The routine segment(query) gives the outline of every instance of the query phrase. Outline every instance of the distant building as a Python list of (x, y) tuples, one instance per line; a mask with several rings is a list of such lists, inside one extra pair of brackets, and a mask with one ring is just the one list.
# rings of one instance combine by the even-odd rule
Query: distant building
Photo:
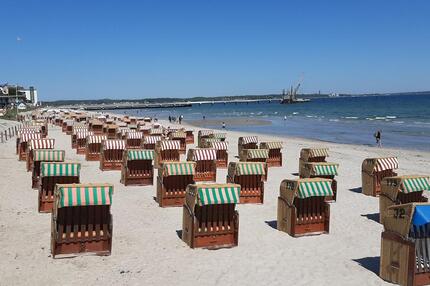
[(38, 102), (38, 97), (37, 90), (31, 86), (27, 89), (23, 87), (14, 85), (4, 84), (0, 86), (0, 107), (10, 106), (15, 103), (17, 99), (18, 103), (24, 103), (24, 104), (36, 106)]

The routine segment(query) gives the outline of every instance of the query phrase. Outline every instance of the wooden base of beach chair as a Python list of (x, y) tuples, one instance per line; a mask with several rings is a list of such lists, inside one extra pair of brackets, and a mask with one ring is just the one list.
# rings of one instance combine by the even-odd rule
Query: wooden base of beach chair
[(54, 200), (54, 190), (56, 184), (68, 184), (79, 183), (79, 177), (74, 177), (60, 176), (58, 177), (43, 177), (40, 182), (38, 198), (38, 212), (43, 213), (48, 213), (52, 212)]
[(123, 164), (121, 176), (121, 182), (126, 186), (133, 185), (142, 186), (149, 185), (153, 185), (154, 173), (153, 168), (152, 161), (148, 160), (146, 161), (128, 161), (127, 166)]
[(246, 175), (242, 176), (237, 176), (233, 179), (227, 175), (226, 183), (232, 183), (241, 185), (241, 188), (239, 200), (241, 204), (264, 204), (264, 183), (261, 179), (261, 176), (257, 175)]
[(18, 152), (18, 160), (21, 161), (26, 161), (27, 157), (27, 151), (26, 153), (27, 146), (27, 142), (21, 142), (18, 149), (19, 149)]
[(234, 210), (234, 204), (226, 204), (223, 205), (195, 206), (195, 214), (193, 214), (187, 205), (183, 205), (183, 216), (182, 239), (185, 242), (192, 248), (207, 248), (211, 249), (228, 248), (233, 247), (238, 245), (239, 216), (238, 212)]
[(123, 159), (123, 154), (124, 150), (106, 150), (101, 153), (100, 164), (100, 168), (102, 171), (115, 170), (120, 170), (122, 169)]
[(418, 191), (420, 192), (415, 192), (404, 194), (406, 193), (399, 193), (397, 198), (395, 202), (391, 198), (384, 194), (380, 194), (379, 199), (379, 221), (382, 225), (383, 224), (386, 211), (390, 206), (409, 203), (423, 203), (428, 202), (428, 198), (424, 196), (422, 191)]
[(76, 154), (83, 155), (87, 154), (86, 153), (86, 149), (85, 146), (81, 147), (82, 146), (77, 146), (76, 150)]
[(159, 151), (156, 155), (155, 162), (155, 168), (160, 168), (164, 162), (179, 162), (180, 160), (180, 155), (179, 150), (161, 150), (163, 151)]
[(269, 158), (267, 158), (267, 163), (268, 167), (281, 167), (282, 165), (282, 153), (279, 152), (279, 154), (272, 154), (272, 151), (275, 151), (273, 150), (269, 150)]
[(226, 150), (217, 150), (217, 157), (216, 164), (217, 168), (227, 168), (228, 166), (228, 154)]
[(375, 196), (373, 197), (379, 196), (379, 195), (381, 191), (381, 183), (383, 178), (397, 176), (397, 173), (391, 170), (385, 170), (380, 172), (376, 172), (372, 175), (365, 172), (362, 172), (362, 193), (369, 196)]
[(100, 153), (89, 153), (88, 150), (86, 150), (85, 155), (85, 160), (88, 161), (100, 161)]
[(145, 143), (143, 145), (143, 149), (150, 150), (155, 150), (155, 144)]
[(107, 161), (102, 158), (100, 161), (100, 170), (105, 171), (117, 171), (122, 169), (122, 160), (120, 161)]
[(216, 163), (213, 161), (203, 160), (201, 161), (197, 161), (196, 164), (196, 168), (194, 176), (194, 180), (197, 182), (203, 182), (201, 181), (212, 182), (216, 182)]
[(216, 182), (216, 172), (199, 172), (195, 171), (197, 172), (194, 175), (194, 180), (197, 182)]
[(286, 232), (292, 236), (296, 237), (310, 235), (316, 235), (325, 233), (329, 233), (330, 211), (330, 205), (324, 201), (324, 197), (312, 197), (304, 199), (294, 198), (294, 205), (289, 205), (287, 201), (281, 197), (278, 197), (278, 202), (277, 225), (278, 230)]
[(159, 177), (157, 177), (157, 185), (156, 200), (160, 207), (179, 207), (183, 205), (185, 201), (186, 188), (188, 184), (193, 184), (194, 182), (192, 176), (169, 176), (162, 179)]
[(84, 207), (76, 207), (62, 208), (58, 209), (57, 217), (52, 217), (51, 244), (51, 252), (54, 258), (59, 255), (66, 256), (87, 253), (93, 253), (97, 255), (110, 255), (112, 247), (112, 218), (109, 210), (109, 206), (86, 206)]
[(71, 145), (72, 149), (75, 149), (77, 145), (76, 140), (76, 134), (73, 134), (71, 137)]

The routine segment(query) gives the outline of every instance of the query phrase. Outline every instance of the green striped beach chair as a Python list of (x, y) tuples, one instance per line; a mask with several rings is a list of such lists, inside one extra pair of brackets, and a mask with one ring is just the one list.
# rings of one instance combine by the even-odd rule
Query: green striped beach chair
[(187, 186), (185, 203), (183, 206), (183, 215), (182, 240), (188, 244), (191, 248), (214, 248), (233, 247), (238, 245), (239, 215), (235, 208), (236, 204), (239, 203), (239, 199), (241, 191), (240, 185), (234, 184), (193, 184)]
[(242, 149), (241, 154), (240, 152), (239, 157), (240, 161), (247, 162), (261, 162), (266, 163), (265, 166), (265, 173), (263, 177), (264, 181), (267, 181), (268, 173), (268, 166), (267, 161), (269, 157), (269, 150), (267, 149)]
[(121, 181), (125, 186), (132, 185), (153, 185), (154, 171), (153, 163), (154, 155), (154, 150), (136, 149), (125, 150), (124, 154), (123, 163), (121, 173)]
[(422, 194), (426, 191), (430, 191), (430, 176), (412, 175), (404, 176), (387, 177), (382, 180), (381, 187), (381, 191), (379, 199), (380, 217), (380, 223), (383, 223), (384, 218), (387, 210), (390, 206), (395, 205), (411, 203), (427, 202), (429, 200)]
[(308, 162), (327, 162), (326, 159), (329, 155), (329, 149), (327, 148), (303, 148), (300, 153), (299, 164), (299, 176), (301, 177), (304, 171), (304, 164)]
[(333, 192), (331, 188), (331, 180), (320, 178), (303, 178), (305, 179), (285, 180), (282, 181), (280, 187), (280, 195), (278, 199), (277, 229), (287, 233), (294, 237), (319, 234), (324, 233), (329, 233), (330, 215), (330, 205), (325, 200), (325, 196), (333, 196)]
[(261, 142), (260, 145), (260, 149), (268, 149), (269, 151), (267, 161), (268, 167), (278, 167), (282, 166), (283, 161), (282, 160), (282, 153), (283, 143), (281, 142)]
[(40, 149), (37, 149), (32, 151), (33, 155), (32, 178), (32, 188), (34, 189), (38, 189), (40, 184), (40, 172), (41, 162), (64, 162), (65, 155), (65, 151), (63, 150)]
[(394, 170), (399, 169), (399, 162), (397, 157), (382, 157), (378, 158), (368, 158), (363, 161), (362, 166), (362, 193), (366, 195), (373, 196), (378, 196), (381, 191), (381, 185), (383, 178), (388, 177), (394, 177), (398, 175)]
[(258, 162), (230, 162), (228, 168), (227, 183), (233, 183), (241, 185), (240, 199), (240, 203), (243, 204), (249, 203), (254, 204), (262, 204), (264, 201), (264, 182), (263, 178), (265, 174), (266, 167), (266, 163)]
[(337, 182), (334, 177), (338, 175), (339, 164), (335, 163), (325, 162), (309, 162), (303, 164), (304, 168), (300, 178), (326, 178), (332, 180), (332, 184), (333, 196), (331, 197), (326, 197), (326, 200), (331, 200), (336, 201), (337, 197)]
[(161, 168), (158, 169), (157, 186), (156, 200), (160, 207), (180, 206), (184, 205), (185, 195), (187, 185), (195, 183), (194, 179), (196, 164), (195, 162), (164, 162)]
[(40, 169), (40, 181), (38, 201), (38, 212), (51, 212), (53, 207), (55, 184), (65, 184), (80, 183), (80, 170), (81, 166), (80, 163), (62, 162), (42, 162)]
[(112, 202), (113, 186), (109, 184), (57, 184), (55, 190), (55, 197), (52, 215), (51, 232), (51, 252), (53, 257), (71, 255), (75, 255), (81, 253), (93, 253), (99, 255), (110, 255), (112, 246), (112, 216), (110, 210)]

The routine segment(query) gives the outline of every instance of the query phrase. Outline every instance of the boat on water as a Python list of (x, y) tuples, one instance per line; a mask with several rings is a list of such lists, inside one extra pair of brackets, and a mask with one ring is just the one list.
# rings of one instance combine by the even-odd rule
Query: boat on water
[(300, 84), (298, 84), (294, 91), (292, 86), (290, 90), (287, 95), (285, 92), (285, 89), (283, 89), (282, 94), (282, 99), (280, 103), (283, 104), (288, 104), (303, 103), (312, 101), (309, 99), (301, 98), (297, 98), (297, 92), (300, 86)]

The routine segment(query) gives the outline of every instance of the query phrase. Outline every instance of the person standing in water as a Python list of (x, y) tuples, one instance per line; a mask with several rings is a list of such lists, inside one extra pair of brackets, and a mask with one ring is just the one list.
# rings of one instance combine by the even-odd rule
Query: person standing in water
[(225, 122), (222, 122), (222, 129), (225, 129), (226, 127), (226, 126)]
[(382, 144), (381, 140), (382, 130), (377, 130), (374, 135), (375, 139), (376, 139), (376, 143), (378, 147), (382, 147)]

